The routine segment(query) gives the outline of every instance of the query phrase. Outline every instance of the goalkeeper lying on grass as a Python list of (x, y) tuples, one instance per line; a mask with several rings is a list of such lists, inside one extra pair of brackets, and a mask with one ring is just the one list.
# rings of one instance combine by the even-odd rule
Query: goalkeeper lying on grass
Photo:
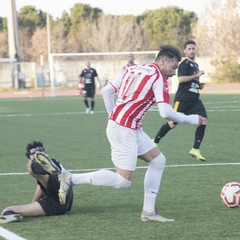
[(24, 217), (44, 216), (59, 215), (64, 214), (71, 209), (72, 204), (73, 200), (73, 193), (71, 188), (67, 195), (67, 199), (65, 204), (63, 205), (60, 204), (58, 196), (58, 192), (60, 184), (58, 180), (58, 174), (64, 170), (63, 166), (56, 160), (49, 158), (47, 154), (44, 152), (44, 148), (41, 142), (34, 141), (28, 144), (26, 148), (27, 165), (27, 169), (31, 176), (37, 180), (37, 184), (32, 202), (28, 204), (22, 205), (17, 205), (6, 207), (2, 212), (0, 219), (0, 224), (4, 223), (20, 221)]

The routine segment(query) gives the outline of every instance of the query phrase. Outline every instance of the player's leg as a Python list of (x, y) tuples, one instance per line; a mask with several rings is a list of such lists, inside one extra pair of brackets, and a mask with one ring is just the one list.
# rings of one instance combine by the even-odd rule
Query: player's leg
[[(190, 150), (189, 154), (194, 157), (198, 160), (205, 161), (206, 159), (207, 158), (203, 157), (200, 151), (200, 147), (204, 137), (205, 133), (206, 126), (207, 124), (207, 120), (205, 123), (200, 126), (199, 126), (196, 128), (194, 141), (193, 148)], [(200, 99), (192, 108), (191, 111), (193, 113), (198, 114), (207, 119), (207, 115), (206, 110), (204, 106), (201, 101)]]
[(94, 114), (95, 102), (95, 97), (94, 99), (95, 93), (95, 88), (92, 88), (91, 91), (91, 97), (90, 95), (91, 99), (91, 107), (90, 114)]
[(0, 218), (0, 223), (7, 223), (12, 222), (21, 221), (23, 217), (24, 217), (45, 216), (46, 214), (41, 206), (38, 202), (34, 202), (29, 204), (23, 205), (15, 205), (7, 207), (3, 210), (1, 215)]
[[(127, 188), (131, 186), (131, 180), (136, 166), (137, 158), (137, 149), (132, 150), (130, 142), (132, 141), (130, 135), (129, 131), (135, 134), (135, 131), (127, 128), (124, 128), (112, 121), (108, 121), (107, 132), (109, 141), (111, 145), (112, 153), (112, 160), (116, 168), (116, 172), (104, 169), (97, 171), (80, 174), (73, 174), (68, 172), (64, 172), (59, 175), (60, 186), (59, 193), (59, 199), (62, 204), (64, 204), (67, 193), (71, 185), (75, 185), (88, 184), (96, 186), (108, 186), (116, 188)], [(130, 152), (127, 157), (125, 151)], [(119, 139), (124, 139), (124, 141), (119, 142)], [(128, 162), (128, 158), (130, 159)], [(132, 159), (135, 158), (135, 160)]]
[[(161, 126), (161, 127), (154, 139), (154, 143), (159, 143), (162, 138), (172, 129), (176, 127), (177, 123), (173, 122), (174, 121), (170, 121), (168, 122)], [(180, 102), (178, 101), (177, 100), (174, 104), (173, 108), (177, 111), (179, 111), (180, 106)]]
[(86, 109), (86, 113), (90, 113), (90, 110), (88, 100), (89, 90), (90, 89), (86, 88), (85, 87), (83, 97), (83, 101), (85, 105)]
[(163, 137), (172, 129), (177, 125), (177, 124), (172, 121), (170, 121), (168, 122), (161, 126), (161, 127), (154, 139), (154, 143), (157, 143), (158, 144)]
[(175, 220), (169, 219), (161, 216), (157, 213), (155, 209), (155, 205), (156, 199), (158, 194), (165, 165), (166, 160), (164, 155), (160, 151), (157, 147), (155, 147), (153, 143), (149, 137), (143, 132), (139, 136), (139, 158), (147, 162), (149, 165), (145, 175), (144, 182), (144, 198), (143, 211), (141, 217), (142, 222), (148, 221), (167, 222), (171, 222)]

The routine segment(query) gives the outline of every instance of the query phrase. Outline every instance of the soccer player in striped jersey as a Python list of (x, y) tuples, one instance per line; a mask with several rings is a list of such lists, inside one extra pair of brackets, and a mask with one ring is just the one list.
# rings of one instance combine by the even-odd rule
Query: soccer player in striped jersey
[[(142, 124), (144, 116), (154, 103), (156, 103), (161, 117), (165, 119), (169, 119), (181, 123), (185, 123), (197, 125), (201, 124), (205, 119), (198, 115), (186, 115), (177, 112), (170, 106), (167, 78), (174, 75), (181, 59), (181, 52), (176, 48), (169, 45), (164, 45), (160, 49), (154, 62), (144, 65), (138, 65), (127, 68), (125, 72), (119, 77), (109, 83), (102, 89), (102, 93), (107, 111), (109, 116), (106, 132), (111, 146), (111, 153), (112, 161), (116, 169), (116, 172), (104, 169), (92, 172), (80, 174), (74, 174), (66, 172), (60, 174), (60, 188), (59, 193), (60, 201), (64, 204), (65, 196), (68, 190), (68, 186), (83, 184), (89, 184), (97, 186), (110, 186), (116, 188), (127, 188), (132, 185), (132, 181), (138, 158), (148, 163), (148, 167), (144, 179), (144, 194), (143, 209), (141, 215), (141, 221), (172, 222), (174, 219), (163, 217), (155, 210), (155, 202), (157, 197), (166, 160), (163, 154), (147, 134), (142, 130)], [(115, 93), (118, 93), (118, 97), (115, 103)]]

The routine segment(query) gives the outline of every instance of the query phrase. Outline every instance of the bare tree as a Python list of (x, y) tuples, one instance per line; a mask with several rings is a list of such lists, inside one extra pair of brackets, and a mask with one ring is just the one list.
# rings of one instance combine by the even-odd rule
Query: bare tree
[(203, 18), (200, 19), (196, 27), (195, 31), (195, 35), (198, 40), (198, 46), (200, 55), (217, 56), (221, 56), (225, 57), (230, 56), (239, 56), (240, 52), (239, 44), (240, 42), (240, 0), (227, 0), (223, 2), (216, 0), (212, 0), (210, 7), (206, 11)]
[(1, 41), (0, 48), (0, 58), (7, 58), (8, 56), (8, 46), (7, 48), (8, 44), (7, 33), (5, 32), (0, 32), (0, 43)]

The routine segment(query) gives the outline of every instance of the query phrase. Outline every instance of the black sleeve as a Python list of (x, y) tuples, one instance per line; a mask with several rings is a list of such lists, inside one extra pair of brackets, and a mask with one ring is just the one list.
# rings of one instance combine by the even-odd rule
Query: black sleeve
[(186, 61), (182, 61), (184, 62), (180, 63), (178, 70), (178, 76), (188, 76), (188, 65)]

